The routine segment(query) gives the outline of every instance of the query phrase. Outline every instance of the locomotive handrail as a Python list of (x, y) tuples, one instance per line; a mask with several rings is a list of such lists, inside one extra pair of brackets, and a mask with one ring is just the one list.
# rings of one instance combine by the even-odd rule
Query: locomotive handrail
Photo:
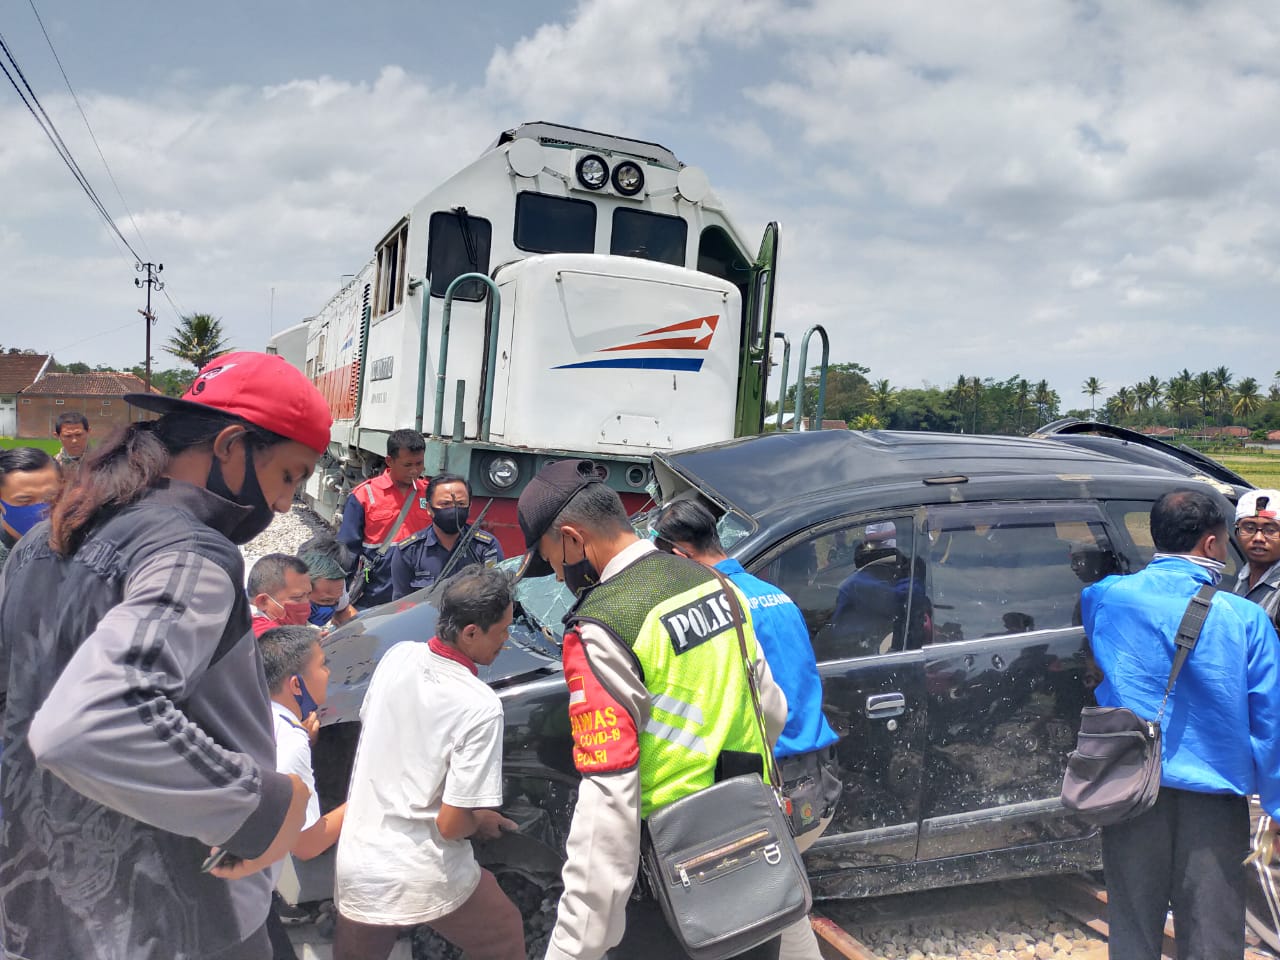
[[(479, 281), (489, 288), (486, 316), (487, 351), (483, 375), (484, 389), (481, 422), (478, 436), (481, 441), (488, 441), (490, 432), (497, 349), (498, 319), (500, 315), (500, 294), (496, 283), (487, 275), (473, 272), (459, 275), (446, 287), (439, 351), (435, 404), (432, 435), (438, 437), (443, 433), (443, 407), (446, 379), (452, 307), (456, 288), (465, 281)], [(424, 401), (427, 323), (427, 308), (424, 304), (419, 363), (420, 370), (418, 402), (417, 429), (421, 430)], [(428, 286), (424, 293), (429, 302), (430, 294)]]
[(788, 336), (782, 332), (775, 332), (772, 337), (782, 340), (784, 346), (782, 364), (781, 380), (776, 419), (776, 430), (781, 431), (783, 427), (785, 396), (786, 395), (790, 353), (791, 348)]
[(829, 351), (829, 338), (821, 324), (813, 324), (802, 337), (799, 365), (795, 414), (793, 431), (800, 431), (804, 407), (804, 391), (806, 379), (808, 346), (811, 336), (816, 332), (820, 335), (822, 342), (822, 357), (820, 369), (817, 406), (815, 422), (820, 430), (825, 412), (825, 397)]

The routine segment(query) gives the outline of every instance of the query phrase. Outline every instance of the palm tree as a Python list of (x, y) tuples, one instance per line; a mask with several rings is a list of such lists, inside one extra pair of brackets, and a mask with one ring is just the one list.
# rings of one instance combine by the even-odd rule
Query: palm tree
[(225, 339), (220, 319), (208, 314), (197, 313), (181, 316), (177, 331), (163, 347), (165, 351), (191, 364), (200, 370), (216, 357), (231, 350), (231, 346)]
[(1030, 405), (1031, 399), (1031, 384), (1024, 378), (1018, 378), (1015, 394), (1015, 407), (1017, 414), (1017, 429), (1020, 434), (1023, 429), (1023, 418)]
[(1257, 382), (1253, 377), (1245, 377), (1236, 386), (1232, 410), (1235, 415), (1246, 418), (1256, 412), (1262, 406), (1262, 400)]
[(1168, 405), (1171, 412), (1180, 418), (1181, 424), (1184, 428), (1188, 426), (1188, 419), (1187, 414), (1195, 407), (1196, 389), (1191, 383), (1180, 378), (1176, 378), (1170, 381), (1167, 394)]
[(1121, 386), (1111, 399), (1113, 403), (1114, 420), (1118, 422), (1130, 416), (1134, 412), (1135, 403), (1133, 391), (1127, 386)]
[(1047, 421), (1049, 408), (1053, 405), (1053, 393), (1048, 386), (1047, 381), (1042, 379), (1035, 386), (1034, 391), (1033, 402), (1036, 406), (1039, 420), (1039, 425), (1043, 426)]
[(1217, 384), (1213, 374), (1208, 371), (1203, 371), (1194, 378), (1194, 391), (1199, 400), (1202, 414), (1202, 420), (1207, 421), (1209, 413), (1209, 402), (1215, 396), (1217, 389)]
[(1164, 396), (1164, 386), (1159, 377), (1151, 374), (1145, 382), (1149, 397), (1149, 401), (1153, 408), (1159, 407)]
[(1151, 396), (1149, 387), (1146, 381), (1140, 381), (1132, 387), (1135, 406), (1138, 411), (1144, 412), (1149, 408)]
[(878, 418), (881, 423), (887, 421), (889, 411), (894, 403), (894, 391), (888, 379), (882, 379), (875, 382), (871, 394), (871, 399), (876, 409)]
[(1223, 415), (1231, 406), (1233, 374), (1226, 366), (1221, 366), (1212, 371), (1215, 390), (1215, 405)]
[(1104, 384), (1096, 377), (1089, 377), (1082, 386), (1082, 392), (1089, 396), (1091, 401), (1091, 419), (1096, 419), (1096, 397), (1101, 394), (1104, 388)]

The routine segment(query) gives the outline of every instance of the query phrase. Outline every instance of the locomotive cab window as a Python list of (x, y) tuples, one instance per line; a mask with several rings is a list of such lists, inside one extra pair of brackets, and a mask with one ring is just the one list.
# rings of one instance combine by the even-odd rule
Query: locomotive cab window
[(376, 255), (377, 263), (377, 286), (375, 315), (381, 316), (399, 307), (403, 301), (405, 288), (404, 269), (408, 239), (408, 220), (402, 222), (388, 234), (378, 246)]
[[(489, 273), (492, 227), (490, 221), (467, 214), (465, 207), (458, 207), (453, 211), (432, 213), (429, 224), (427, 267), (432, 297), (443, 297), (450, 283), (464, 273)], [(470, 281), (459, 285), (454, 294), (456, 299), (471, 301), (484, 301), (487, 291), (486, 286), (478, 281)]]
[(515, 217), (514, 242), (519, 249), (534, 253), (592, 253), (595, 247), (596, 207), (589, 201), (530, 192), (522, 192), (517, 196)]
[(630, 256), (680, 266), (684, 266), (688, 226), (686, 221), (681, 217), (619, 207), (613, 213), (610, 253), (615, 255)]

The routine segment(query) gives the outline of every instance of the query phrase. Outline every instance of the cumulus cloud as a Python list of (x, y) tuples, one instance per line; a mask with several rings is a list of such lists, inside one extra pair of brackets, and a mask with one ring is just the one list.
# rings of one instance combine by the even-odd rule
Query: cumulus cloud
[[(1196, 365), (1205, 351), (1187, 338), (1213, 335), (1214, 351), (1228, 351), (1216, 305), (1229, 301), (1234, 324), (1269, 324), (1280, 264), (1280, 10), (1269, 0), (1103, 4), (1057, 0), (861, 3), (838, 0), (651, 0), (640, 17), (625, 0), (580, 0), (519, 37), (494, 37), (491, 52), (449, 84), (392, 65), (353, 81), (313, 70), (273, 86), (173, 84), (149, 99), (82, 89), (81, 94), (143, 233), (170, 264), (171, 291), (182, 306), (223, 315), (240, 346), (264, 343), (270, 289), (274, 287), (276, 329), (315, 311), (341, 279), (367, 260), (377, 239), (418, 197), (477, 154), (498, 130), (525, 119), (545, 119), (660, 140), (703, 168), (749, 236), (771, 219), (783, 220), (778, 322), (794, 338), (815, 321), (828, 325), (836, 360), (858, 360), (897, 383), (944, 382), (959, 374), (1060, 376), (1064, 399), (1086, 374), (1117, 384), (1145, 372)], [(55, 310), (69, 333), (96, 333), (128, 321), (137, 305), (129, 261), (113, 247), (21, 108), (1, 101), (0, 179), (6, 186), (6, 224), (0, 232), (0, 285), (33, 311)], [(65, 99), (45, 98), (83, 162), (94, 155)], [(93, 342), (109, 362), (132, 362), (142, 350), (111, 337)], [(1220, 361), (1242, 370), (1254, 359), (1243, 353)]]
[(591, 125), (608, 126), (660, 116), (668, 110), (689, 110), (695, 101), (691, 85), (700, 72), (707, 68), (713, 45), (750, 42), (776, 13), (776, 5), (762, 0), (651, 0), (641, 8), (631, 0), (581, 0), (564, 22), (544, 24), (530, 35), (495, 51), (487, 67), (486, 80), (489, 91), (521, 106), (533, 116), (575, 115)]
[[(475, 93), (437, 86), (392, 66), (366, 84), (321, 77), (262, 88), (234, 86), (213, 91), (168, 93), (156, 103), (116, 96), (83, 95), (100, 141), (148, 247), (142, 248), (126, 216), (118, 224), (140, 254), (168, 261), (169, 293), (181, 309), (220, 314), (234, 344), (260, 349), (268, 339), (273, 287), (276, 330), (315, 312), (338, 286), (342, 274), (356, 271), (371, 257), (376, 240), (422, 195), (476, 155), (502, 125)], [(129, 254), (112, 255), (113, 245), (34, 126), (9, 107), (0, 109), (0, 125), (16, 134), (0, 145), (0, 179), (24, 186), (6, 199), (6, 219), (43, 253), (7, 258), (0, 265), (0, 283), (11, 292), (47, 289), (52, 276), (77, 278), (60, 294), (73, 321), (40, 330), (32, 347), (61, 349), (64, 360), (80, 357), (79, 340), (128, 322), (138, 304)], [(140, 335), (136, 344), (125, 338), (87, 344), (84, 353), (115, 363), (140, 362), (144, 352)], [(103, 193), (105, 176), (87, 164), (94, 151), (82, 129), (64, 121), (64, 135)], [(51, 96), (45, 105), (55, 117), (74, 117), (71, 103)], [(162, 340), (175, 321), (167, 300), (159, 299)], [(154, 349), (159, 363), (176, 362)]]

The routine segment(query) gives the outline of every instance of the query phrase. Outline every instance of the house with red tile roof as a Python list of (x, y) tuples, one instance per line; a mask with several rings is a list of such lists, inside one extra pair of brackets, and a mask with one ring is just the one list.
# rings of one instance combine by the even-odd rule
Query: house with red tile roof
[[(23, 438), (51, 437), (54, 433), (54, 426), (61, 413), (79, 412), (88, 420), (91, 433), (100, 438), (115, 428), (140, 419), (154, 419), (154, 415), (130, 407), (123, 399), (125, 394), (146, 392), (143, 380), (132, 373), (92, 372), (83, 374), (47, 373), (18, 393), (17, 436)], [(160, 390), (153, 387), (151, 392), (159, 394)]]
[(52, 357), (44, 354), (8, 352), (0, 354), (0, 436), (12, 437), (17, 435), (17, 393), (29, 386), (45, 373), (52, 362)]

